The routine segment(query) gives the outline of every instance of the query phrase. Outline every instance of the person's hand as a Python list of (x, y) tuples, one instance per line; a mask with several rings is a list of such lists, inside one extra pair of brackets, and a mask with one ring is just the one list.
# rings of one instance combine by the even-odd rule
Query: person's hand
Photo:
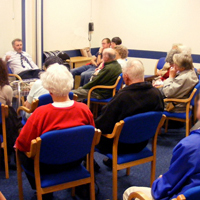
[(177, 72), (175, 68), (173, 67), (171, 67), (169, 73), (169, 78), (175, 78), (176, 76), (176, 72)]
[(162, 175), (161, 175), (157, 178), (162, 178)]
[(103, 51), (103, 47), (100, 47), (99, 49), (99, 53), (102, 53)]
[(7, 61), (11, 58), (10, 54), (9, 56), (8, 54), (5, 59)]

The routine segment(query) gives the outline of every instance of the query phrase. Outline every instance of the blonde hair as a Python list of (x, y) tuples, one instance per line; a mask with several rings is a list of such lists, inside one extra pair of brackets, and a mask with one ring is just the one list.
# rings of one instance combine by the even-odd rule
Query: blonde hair
[(116, 45), (114, 48), (118, 53), (121, 58), (124, 59), (128, 57), (128, 53), (129, 53), (127, 48), (125, 46), (121, 45)]

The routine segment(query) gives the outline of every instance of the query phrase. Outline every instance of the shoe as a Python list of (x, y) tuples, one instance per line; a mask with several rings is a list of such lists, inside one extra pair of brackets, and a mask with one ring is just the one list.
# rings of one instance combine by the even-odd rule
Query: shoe
[(43, 194), (42, 196), (42, 200), (52, 200), (53, 198), (53, 193), (46, 193), (48, 194)]
[(103, 164), (110, 168), (112, 168), (112, 160), (108, 158), (104, 158), (106, 159), (103, 159)]

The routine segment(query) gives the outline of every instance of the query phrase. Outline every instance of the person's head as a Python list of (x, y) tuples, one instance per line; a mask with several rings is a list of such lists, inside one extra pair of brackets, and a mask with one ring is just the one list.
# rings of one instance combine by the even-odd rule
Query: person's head
[(178, 53), (180, 54), (175, 54), (173, 57), (174, 67), (177, 69), (175, 70), (181, 71), (193, 69), (193, 61), (191, 55), (183, 53)]
[(8, 75), (6, 63), (0, 58), (0, 86), (3, 87), (4, 85), (8, 85), (9, 84), (8, 79)]
[(17, 38), (13, 40), (12, 43), (13, 48), (17, 53), (21, 53), (22, 52), (23, 44), (21, 39)]
[(113, 39), (112, 37), (111, 44), (111, 48), (113, 48), (117, 45), (121, 45), (122, 44), (122, 40), (118, 37), (114, 37)]
[(186, 54), (191, 55), (191, 48), (184, 45), (179, 45), (177, 49), (181, 52)]
[(111, 44), (111, 42), (109, 38), (104, 38), (102, 41), (102, 45), (103, 49), (109, 48)]
[(167, 54), (165, 61), (170, 64), (171, 67), (174, 63), (173, 58), (173, 56), (176, 54), (178, 54), (182, 52), (178, 49), (171, 49)]
[(183, 44), (180, 43), (175, 43), (173, 44), (172, 45), (172, 49), (179, 49), (177, 48)]
[(140, 60), (134, 59), (129, 59), (126, 65), (122, 70), (123, 74), (123, 78), (126, 85), (130, 85), (134, 83), (144, 82), (144, 68), (143, 64)]
[(111, 48), (106, 48), (103, 52), (103, 60), (105, 63), (113, 61), (116, 59), (116, 51)]
[(127, 48), (125, 46), (121, 45), (116, 45), (114, 48), (116, 52), (116, 58), (119, 59), (119, 58), (124, 59), (128, 57), (128, 53), (129, 53)]
[(40, 79), (41, 77), (43, 87), (49, 91), (51, 95), (53, 95), (57, 97), (64, 97), (68, 96), (69, 93), (73, 86), (73, 82), (74, 82), (72, 75), (66, 67), (57, 63), (56, 63), (52, 65), (51, 64), (45, 72), (40, 75)]
[(44, 64), (44, 68), (45, 70), (51, 65), (56, 63), (61, 64), (63, 64), (63, 60), (60, 58), (56, 56), (51, 56), (47, 58), (46, 57)]

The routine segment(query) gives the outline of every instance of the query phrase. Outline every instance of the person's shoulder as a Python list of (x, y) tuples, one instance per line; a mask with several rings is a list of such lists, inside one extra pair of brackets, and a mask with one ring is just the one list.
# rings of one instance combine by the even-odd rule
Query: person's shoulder
[(89, 110), (88, 106), (85, 104), (81, 102), (74, 101), (75, 108), (76, 107), (77, 107), (81, 109)]
[(7, 91), (12, 91), (12, 87), (9, 85), (4, 85), (2, 89), (2, 90)]

